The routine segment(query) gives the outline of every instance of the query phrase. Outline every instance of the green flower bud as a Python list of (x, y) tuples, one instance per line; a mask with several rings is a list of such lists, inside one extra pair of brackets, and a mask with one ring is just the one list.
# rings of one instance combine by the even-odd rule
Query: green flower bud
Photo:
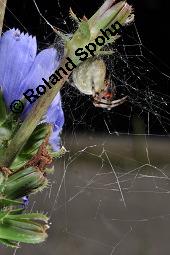
[(43, 172), (41, 172), (38, 168), (30, 167), (28, 168), (19, 170), (11, 174), (7, 179), (0, 187), (0, 190), (4, 197), (10, 199), (17, 199), (22, 197), (31, 193), (36, 193), (36, 192), (41, 190), (45, 187), (47, 186), (48, 182), (47, 178), (45, 177)]
[[(66, 53), (72, 60), (75, 64), (79, 64), (80, 60), (75, 53), (79, 49), (80, 51), (85, 50), (90, 52), (88, 44), (94, 44), (90, 46), (93, 47), (96, 42), (97, 37), (103, 35), (102, 30), (111, 29), (113, 30), (112, 34), (119, 29), (115, 26), (119, 24), (123, 26), (133, 21), (134, 17), (132, 13), (132, 7), (124, 1), (120, 1), (120, 2), (115, 4), (115, 0), (106, 0), (105, 2), (93, 16), (88, 20), (82, 20), (77, 31), (73, 35), (72, 39), (66, 42)], [(101, 45), (98, 44), (95, 48), (97, 53), (101, 48), (109, 43), (114, 42), (118, 37), (115, 32), (111, 39), (108, 39)], [(83, 51), (82, 54), (86, 54), (88, 53)], [(113, 29), (110, 26), (113, 25)]]
[(43, 242), (47, 237), (47, 235), (46, 230), (50, 227), (46, 224), (48, 223), (48, 219), (45, 215), (37, 213), (27, 214), (15, 214), (15, 212), (16, 211), (12, 212), (6, 211), (8, 212), (0, 212), (0, 242), (3, 242), (2, 243), (10, 246), (15, 247), (17, 246), (17, 242), (32, 243), (34, 243), (32, 244)]
[(115, 4), (115, 0), (107, 0), (99, 9), (89, 20), (88, 22), (90, 31), (91, 31), (91, 38), (95, 39), (100, 33), (100, 29), (106, 29), (108, 28), (117, 21), (122, 25), (126, 24), (126, 23), (130, 17), (133, 19), (133, 15), (131, 16), (132, 7), (124, 1), (121, 1)]

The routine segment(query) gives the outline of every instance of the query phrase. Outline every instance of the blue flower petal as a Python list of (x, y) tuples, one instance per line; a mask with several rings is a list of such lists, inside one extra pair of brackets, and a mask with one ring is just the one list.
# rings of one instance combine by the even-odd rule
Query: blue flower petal
[[(18, 29), (9, 29), (0, 39), (0, 87), (2, 87), (3, 93), (8, 106), (10, 105), (13, 100), (22, 98), (24, 92), (29, 89), (33, 89), (36, 93), (37, 86), (44, 84), (41, 78), (45, 78), (48, 81), (50, 75), (58, 68), (60, 61), (60, 56), (54, 48), (46, 49), (41, 52), (36, 56), (37, 48), (36, 38), (20, 32)], [(58, 151), (60, 147), (60, 133), (62, 129), (64, 122), (64, 116), (63, 111), (61, 106), (61, 102), (60, 93), (58, 93), (52, 103), (49, 107), (47, 112), (44, 116), (42, 122), (46, 122), (53, 125), (53, 132), (49, 140), (53, 150)], [(27, 106), (22, 116), (23, 120), (32, 106), (31, 104), (27, 102)]]
[(49, 107), (44, 119), (45, 122), (54, 124), (58, 126), (60, 129), (63, 126), (64, 122), (64, 116), (61, 104), (61, 100), (60, 93), (58, 93), (54, 99), (52, 103)]
[(30, 71), (25, 78), (22, 83), (21, 86), (22, 93), (26, 91), (28, 89), (34, 89), (39, 85), (45, 84), (44, 83), (42, 80), (42, 78), (44, 78), (48, 81), (49, 76), (56, 70), (59, 65), (59, 56), (57, 52), (54, 48), (50, 48), (42, 51), (37, 55), (33, 64), (30, 70)]
[(61, 143), (60, 134), (61, 130), (58, 130), (60, 129), (54, 127), (53, 132), (50, 137), (49, 139), (49, 143), (51, 146), (53, 151), (59, 151), (59, 150), (61, 147)]
[[(46, 79), (48, 81), (49, 78), (52, 73), (56, 70), (59, 65), (59, 56), (57, 52), (54, 48), (50, 48), (42, 51), (37, 55), (28, 75), (25, 78), (20, 86), (20, 90), (19, 92), (20, 96), (19, 98), (23, 97), (23, 93), (27, 91), (28, 89), (32, 89), (36, 92), (34, 93), (37, 94), (36, 89), (39, 85), (43, 85), (44, 83), (42, 80), (42, 78)], [(23, 113), (23, 116), (24, 118), (33, 105), (28, 102)], [(47, 86), (47, 90), (49, 89)]]
[[(35, 59), (34, 63), (29, 73), (22, 83), (23, 84), (19, 87), (22, 89), (22, 93), (26, 91), (28, 89), (34, 89), (36, 95), (36, 87), (45, 83), (41, 79), (44, 78), (48, 81), (50, 75), (54, 73), (54, 72), (58, 67), (60, 63), (59, 56), (57, 52), (54, 48), (49, 48), (51, 49), (46, 49), (39, 53)], [(50, 143), (53, 149), (53, 150), (57, 151), (59, 149), (60, 139), (59, 134), (61, 131), (62, 127), (64, 123), (64, 115), (61, 104), (61, 100), (60, 93), (58, 93), (49, 107), (47, 112), (44, 116), (42, 122), (46, 122), (52, 124), (53, 124), (53, 132), (50, 138)], [(23, 115), (23, 118), (29, 112), (32, 105), (28, 103)]]
[(20, 85), (22, 81), (28, 73), (34, 61), (36, 55), (37, 49), (37, 45), (36, 38), (20, 32), (18, 29), (11, 29), (6, 32), (3, 35), (0, 39), (0, 85), (2, 88), (5, 99), (8, 105), (15, 99), (17, 99), (19, 94), (18, 95)]
[(48, 109), (47, 113), (45, 116), (44, 120), (45, 122), (53, 124), (53, 132), (50, 137), (49, 142), (51, 146), (54, 151), (58, 151), (60, 148), (60, 133), (62, 129), (64, 122), (64, 114), (62, 108), (60, 94), (59, 92)]

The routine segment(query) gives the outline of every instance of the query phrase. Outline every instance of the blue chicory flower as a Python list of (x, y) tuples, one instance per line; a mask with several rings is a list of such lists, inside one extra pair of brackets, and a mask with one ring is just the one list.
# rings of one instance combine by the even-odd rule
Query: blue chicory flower
[[(58, 53), (54, 48), (50, 48), (43, 50), (37, 54), (37, 44), (36, 37), (33, 37), (27, 33), (26, 34), (22, 33), (17, 29), (10, 29), (1, 36), (0, 41), (0, 86), (2, 90), (5, 101), (8, 107), (9, 107), (13, 100), (22, 98), (24, 92), (29, 89), (35, 89), (38, 85), (43, 84), (42, 78), (48, 79), (51, 74), (56, 70), (60, 62), (60, 58)], [(53, 150), (56, 151), (60, 148), (60, 134), (62, 127), (64, 123), (64, 116), (62, 108), (61, 103), (60, 93), (58, 93), (49, 108), (42, 121), (48, 123), (53, 124), (53, 132), (49, 140)], [(28, 104), (27, 105), (24, 111), (23, 118), (30, 110), (32, 105)]]

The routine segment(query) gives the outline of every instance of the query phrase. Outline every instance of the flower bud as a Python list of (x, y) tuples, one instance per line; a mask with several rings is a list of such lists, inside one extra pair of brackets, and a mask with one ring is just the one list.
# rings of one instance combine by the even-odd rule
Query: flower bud
[(47, 235), (46, 230), (49, 228), (47, 224), (48, 220), (48, 219), (45, 215), (37, 213), (23, 214), (15, 214), (15, 210), (10, 212), (0, 212), (0, 242), (9, 246), (15, 247), (17, 246), (17, 242), (32, 243), (34, 243), (33, 244), (42, 242), (46, 239)]
[[(66, 52), (68, 56), (72, 59), (75, 64), (79, 64), (80, 60), (75, 55), (76, 50), (78, 49), (83, 50), (83, 48), (87, 49), (87, 45), (90, 44), (94, 47), (95, 41), (97, 37), (103, 34), (101, 30), (112, 29), (112, 34), (116, 32), (112, 37), (112, 38), (105, 42), (101, 45), (97, 45), (96, 50), (97, 51), (98, 51), (105, 45), (106, 45), (111, 42), (113, 42), (119, 37), (116, 34), (118, 30), (116, 26), (116, 22), (118, 25), (118, 23), (123, 26), (133, 21), (134, 17), (132, 13), (132, 7), (124, 1), (121, 1), (115, 4), (115, 0), (106, 0), (105, 2), (93, 16), (88, 20), (82, 20), (77, 30), (74, 34), (71, 40), (69, 40), (66, 44)], [(111, 27), (111, 25), (113, 25), (113, 29)], [(85, 53), (83, 52), (83, 54), (87, 54)]]
[[(88, 22), (91, 33), (91, 37), (95, 39), (100, 33), (100, 29), (104, 29), (108, 28), (111, 24), (113, 24), (117, 21), (121, 22), (121, 17), (124, 15), (120, 13), (122, 12), (122, 11), (126, 4), (126, 9), (128, 17), (131, 12), (131, 7), (124, 1), (118, 2), (120, 3), (114, 4), (116, 0), (108, 0), (104, 2), (104, 3), (94, 15), (90, 18)], [(118, 17), (119, 14), (119, 19)]]
[(17, 199), (22, 197), (31, 193), (36, 193), (36, 192), (41, 190), (45, 187), (47, 186), (48, 182), (47, 178), (45, 177), (43, 172), (42, 172), (37, 168), (31, 167), (27, 167), (29, 168), (19, 170), (11, 174), (7, 179), (0, 187), (1, 191), (5, 198), (12, 199)]

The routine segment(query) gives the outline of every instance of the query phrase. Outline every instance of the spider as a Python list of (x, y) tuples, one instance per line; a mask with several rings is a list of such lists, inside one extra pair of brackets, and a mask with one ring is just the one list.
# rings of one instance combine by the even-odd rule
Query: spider
[(101, 93), (95, 91), (95, 86), (93, 82), (92, 89), (93, 103), (95, 107), (107, 108), (105, 109), (110, 110), (113, 108), (122, 104), (126, 101), (127, 97), (128, 96), (125, 96), (120, 99), (114, 100), (114, 99), (116, 95), (116, 90), (115, 85), (112, 89), (112, 85), (109, 81), (105, 80), (104, 82), (104, 86), (105, 86), (104, 90), (100, 92)]
[(114, 100), (114, 99), (116, 95), (116, 89), (109, 81), (105, 79), (106, 75), (106, 67), (105, 62), (101, 59), (88, 59), (77, 67), (73, 72), (72, 78), (73, 80), (73, 85), (75, 85), (79, 90), (81, 92), (87, 95), (92, 95), (93, 99), (93, 103), (95, 107), (100, 107), (109, 110), (123, 103), (124, 103), (127, 98), (127, 96), (123, 97), (120, 99)]

